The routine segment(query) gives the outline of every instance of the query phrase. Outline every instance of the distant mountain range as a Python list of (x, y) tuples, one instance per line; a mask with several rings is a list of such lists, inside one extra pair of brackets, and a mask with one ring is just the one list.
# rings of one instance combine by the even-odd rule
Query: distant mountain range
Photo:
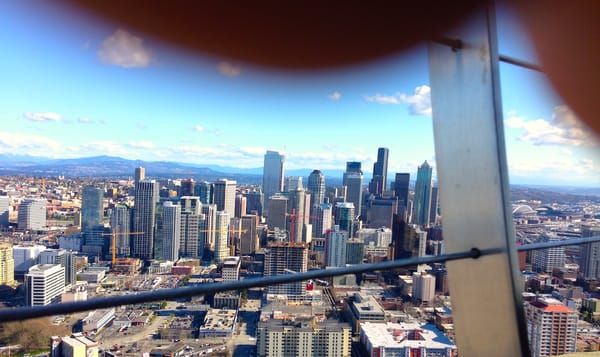
[[(131, 160), (109, 156), (103, 156), (69, 159), (55, 159), (22, 155), (0, 154), (0, 175), (64, 176), (68, 177), (111, 178), (128, 178), (133, 176), (135, 168), (142, 166), (146, 169), (146, 176), (156, 178), (193, 178), (198, 181), (212, 181), (219, 178), (226, 178), (234, 180), (241, 184), (262, 184), (262, 167), (252, 168), (242, 168), (203, 164), (180, 163), (163, 161), (153, 161)], [(512, 185), (513, 199), (539, 199), (543, 197), (551, 201), (553, 197), (568, 201), (580, 199), (582, 195), (595, 199), (600, 198), (600, 187), (581, 187), (525, 185)], [(321, 170), (326, 177), (328, 185), (341, 185), (344, 170), (326, 170)], [(306, 169), (286, 170), (286, 176), (301, 176), (305, 178), (314, 170)], [(364, 182), (368, 183), (371, 178), (371, 173), (365, 173)]]
[[(225, 178), (237, 180), (240, 184), (262, 184), (262, 167), (252, 168), (242, 168), (211, 165), (169, 162), (165, 161), (152, 161), (132, 160), (109, 156), (102, 156), (68, 159), (56, 159), (36, 157), (22, 155), (0, 154), (0, 175), (19, 175), (17, 174), (41, 176), (90, 177), (125, 178), (132, 177), (136, 167), (145, 167), (147, 177), (166, 178), (179, 178), (190, 177), (195, 179), (212, 181), (218, 178)], [(322, 170), (331, 185), (341, 183), (344, 170)], [(299, 169), (297, 170), (286, 170), (286, 176), (300, 176), (307, 177), (313, 169)], [(365, 180), (370, 180), (370, 177), (365, 177)]]

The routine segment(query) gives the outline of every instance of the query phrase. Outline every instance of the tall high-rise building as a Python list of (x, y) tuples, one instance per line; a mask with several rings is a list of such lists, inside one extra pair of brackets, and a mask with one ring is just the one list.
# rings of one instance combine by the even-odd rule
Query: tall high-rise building
[(240, 218), (247, 213), (247, 200), (245, 196), (241, 194), (237, 194), (235, 198), (235, 217)]
[[(581, 254), (580, 269), (581, 273), (585, 279), (600, 279), (600, 242), (595, 242), (581, 245)], [(589, 237), (600, 236), (600, 226), (582, 225), (582, 237), (585, 238)]]
[(355, 212), (355, 208), (352, 202), (340, 202), (342, 203), (337, 203), (334, 209), (335, 225), (338, 225), (340, 229), (349, 233), (349, 237), (354, 237), (353, 227), (354, 223)]
[(363, 175), (360, 162), (347, 162), (346, 170), (343, 176), (343, 185), (346, 186), (346, 198), (347, 202), (353, 203), (355, 209), (354, 213), (357, 217), (361, 215), (362, 200), (363, 192)]
[(82, 195), (81, 218), (81, 222), (82, 230), (85, 231), (92, 227), (98, 226), (103, 224), (103, 190), (97, 187), (88, 186), (83, 189)]
[(264, 214), (268, 216), (268, 210), (269, 198), (273, 195), (282, 191), (284, 182), (285, 172), (285, 156), (275, 151), (268, 150), (264, 156), (263, 177), (263, 183), (262, 187), (265, 199), (265, 204), (263, 208)]
[(156, 205), (159, 199), (158, 192), (158, 183), (154, 180), (149, 180), (143, 179), (136, 185), (135, 200), (135, 205), (133, 213), (133, 230), (141, 234), (132, 235), (132, 240), (131, 253), (135, 256), (144, 259), (152, 259), (154, 250), (154, 238), (155, 219)]
[(323, 203), (316, 206), (313, 216), (314, 216), (313, 229), (313, 238), (317, 237), (320, 238), (324, 237), (326, 232), (332, 227), (332, 205), (328, 203)]
[(425, 161), (422, 165), (418, 167), (417, 178), (415, 188), (414, 208), (413, 223), (420, 225), (428, 225), (429, 222), (431, 202), (432, 174), (433, 168)]
[(198, 196), (183, 196), (180, 201), (181, 209), (181, 220), (180, 243), (179, 253), (180, 257), (201, 257), (200, 252), (200, 230), (201, 209), (202, 205)]
[[(533, 270), (541, 272), (552, 273), (555, 268), (563, 268), (565, 263), (565, 258), (564, 247), (556, 247), (544, 249), (536, 250), (533, 253)], [(559, 241), (560, 237), (553, 233), (543, 233), (539, 241), (544, 242)]]
[(289, 192), (289, 198), (287, 222), (287, 228), (290, 233), (290, 241), (303, 241), (304, 226), (306, 219), (305, 207), (306, 197), (305, 191), (302, 187)]
[(324, 174), (319, 170), (313, 170), (308, 178), (308, 184), (307, 189), (311, 196), (311, 207), (315, 205), (319, 205), (324, 202), (325, 192), (326, 191), (325, 178)]
[[(116, 255), (120, 257), (125, 257), (130, 255), (131, 253), (130, 235), (126, 233), (131, 232), (130, 227), (131, 217), (131, 213), (128, 207), (123, 205), (116, 205), (112, 211), (110, 219), (110, 224), (112, 233), (116, 234), (114, 238), (114, 243), (116, 243)], [(113, 242), (111, 238), (111, 253), (112, 251), (112, 246)]]
[(357, 238), (352, 238), (347, 240), (346, 247), (346, 264), (360, 264), (363, 262), (364, 254), (364, 242)]
[(270, 230), (277, 228), (284, 230), (286, 230), (286, 216), (288, 211), (289, 201), (288, 197), (281, 194), (275, 194), (269, 198), (269, 206), (271, 207), (270, 212), (267, 218), (267, 224)]
[(169, 201), (163, 202), (162, 211), (162, 221), (159, 229), (157, 229), (157, 233), (159, 233), (162, 244), (162, 259), (171, 261), (175, 261), (179, 259), (179, 255), (181, 231), (181, 206)]
[(532, 357), (540, 357), (555, 356), (576, 352), (578, 313), (555, 299), (548, 298), (526, 303), (525, 310), (529, 343)]
[(15, 282), (14, 275), (15, 267), (15, 263), (13, 255), (13, 248), (12, 244), (6, 243), (2, 243), (0, 246), (0, 285), (12, 284)]
[(398, 204), (397, 197), (384, 197), (378, 196), (368, 201), (366, 218), (366, 226), (372, 228), (384, 227), (391, 228), (392, 226), (393, 216), (398, 213)]
[(342, 267), (346, 265), (346, 252), (348, 237), (348, 231), (341, 231), (339, 226), (335, 225), (334, 228), (327, 233), (325, 244), (326, 252), (326, 267)]
[(231, 216), (228, 212), (222, 211), (217, 211), (216, 215), (215, 238), (215, 243), (214, 258), (220, 262), (230, 255), (229, 244), (229, 238), (230, 222)]
[[(308, 244), (296, 242), (274, 242), (269, 244), (265, 252), (264, 275), (271, 276), (285, 274), (292, 274), (307, 271), (308, 261)], [(287, 284), (271, 285), (267, 287), (267, 294), (282, 295), (287, 296), (288, 300), (299, 300), (303, 299), (306, 292), (306, 284), (303, 282), (296, 282)]]
[(285, 191), (293, 191), (304, 187), (302, 181), (302, 177), (300, 176), (290, 176), (285, 179), (284, 190)]
[(70, 251), (63, 249), (47, 249), (39, 253), (38, 259), (39, 265), (55, 264), (59, 264), (64, 268), (65, 286), (68, 286), (76, 282), (76, 275), (77, 271), (76, 266), (76, 256), (75, 252)]
[(263, 216), (264, 197), (263, 193), (257, 189), (256, 191), (252, 191), (245, 194), (246, 199), (247, 199), (246, 203), (247, 205), (246, 209), (249, 214), (254, 212), (259, 216)]
[(145, 179), (145, 168), (143, 167), (139, 167), (135, 168), (135, 179), (134, 183), (137, 187), (137, 184), (141, 181)]
[(16, 273), (20, 274), (24, 274), (28, 272), (29, 268), (36, 264), (39, 254), (43, 251), (47, 249), (44, 245), (33, 245), (31, 246), (13, 246), (13, 255), (15, 268), (14, 269)]
[(44, 199), (26, 199), (19, 205), (18, 214), (18, 230), (41, 230), (46, 228), (47, 224), (47, 201)]
[(42, 265), (33, 265), (25, 276), (26, 306), (43, 306), (61, 302), (61, 296), (64, 291), (65, 285), (65, 268), (59, 264), (46, 264)]
[(439, 189), (436, 185), (436, 187), (432, 187), (431, 194), (430, 211), (429, 224), (432, 225), (436, 223), (436, 219), (438, 214), (439, 200)]
[(218, 179), (213, 183), (214, 191), (214, 202), (217, 206), (217, 210), (226, 212), (232, 217), (234, 216), (235, 212), (236, 182), (231, 180), (223, 179)]
[(377, 160), (374, 164), (373, 169), (373, 174), (371, 182), (369, 184), (369, 192), (376, 196), (380, 196), (386, 191), (387, 185), (387, 172), (388, 166), (389, 148), (378, 148)]
[(202, 215), (201, 215), (199, 231), (200, 233), (199, 248), (199, 256), (202, 256), (205, 248), (211, 251), (215, 251), (216, 227), (216, 220), (217, 208), (215, 204), (203, 204), (201, 208)]
[[(398, 198), (400, 207), (403, 207), (403, 211), (406, 212), (408, 208), (409, 195), (410, 177), (410, 173), (396, 173), (395, 178), (394, 184), (394, 188), (395, 196)], [(407, 218), (403, 216), (404, 220)]]
[(195, 191), (194, 196), (198, 196), (200, 199), (201, 203), (206, 204), (213, 204), (214, 202), (214, 188), (213, 183), (207, 182), (208, 181), (204, 181), (199, 183), (195, 186)]
[(240, 247), (240, 255), (250, 255), (255, 253), (258, 248), (258, 242), (257, 228), (258, 216), (252, 215), (245, 215), (241, 217)]
[(9, 225), (9, 208), (10, 199), (8, 196), (4, 195), (0, 195), (0, 227), (8, 227)]
[(181, 186), (179, 195), (180, 197), (185, 196), (194, 196), (195, 192), (195, 181), (191, 178), (187, 178), (189, 179), (185, 179), (181, 180)]

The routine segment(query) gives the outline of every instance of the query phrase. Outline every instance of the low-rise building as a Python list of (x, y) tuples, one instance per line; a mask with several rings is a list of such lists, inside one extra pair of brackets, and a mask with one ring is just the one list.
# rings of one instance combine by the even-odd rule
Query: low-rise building
[(199, 328), (199, 337), (224, 337), (232, 335), (237, 321), (237, 310), (223, 309), (210, 309), (205, 316), (203, 325)]
[(456, 345), (432, 324), (408, 323), (376, 323), (367, 322), (361, 323), (360, 334), (360, 341), (365, 347), (369, 356), (422, 356), (453, 357), (458, 355)]
[(327, 320), (319, 322), (312, 318), (292, 321), (279, 319), (272, 319), (260, 322), (257, 329), (257, 355), (262, 357), (273, 356), (301, 356), (324, 357), (349, 357), (351, 353), (351, 326), (346, 323), (341, 323), (336, 320)]

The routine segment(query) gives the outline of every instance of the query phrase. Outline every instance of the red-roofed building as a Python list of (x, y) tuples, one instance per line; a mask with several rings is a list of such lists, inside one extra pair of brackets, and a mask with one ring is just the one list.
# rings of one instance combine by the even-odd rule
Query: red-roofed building
[(564, 305), (556, 299), (547, 298), (526, 303), (525, 310), (527, 317), (528, 334), (532, 357), (540, 357), (560, 355), (575, 352), (576, 348), (578, 313), (574, 310)]

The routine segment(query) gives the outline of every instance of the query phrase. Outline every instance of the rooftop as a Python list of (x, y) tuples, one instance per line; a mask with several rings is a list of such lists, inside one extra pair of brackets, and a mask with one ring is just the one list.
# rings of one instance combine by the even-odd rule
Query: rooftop
[(373, 347), (400, 348), (406, 347), (415, 348), (423, 347), (439, 349), (450, 348), (457, 348), (454, 343), (432, 324), (406, 323), (376, 323), (366, 322), (361, 324), (361, 334), (365, 335)]

